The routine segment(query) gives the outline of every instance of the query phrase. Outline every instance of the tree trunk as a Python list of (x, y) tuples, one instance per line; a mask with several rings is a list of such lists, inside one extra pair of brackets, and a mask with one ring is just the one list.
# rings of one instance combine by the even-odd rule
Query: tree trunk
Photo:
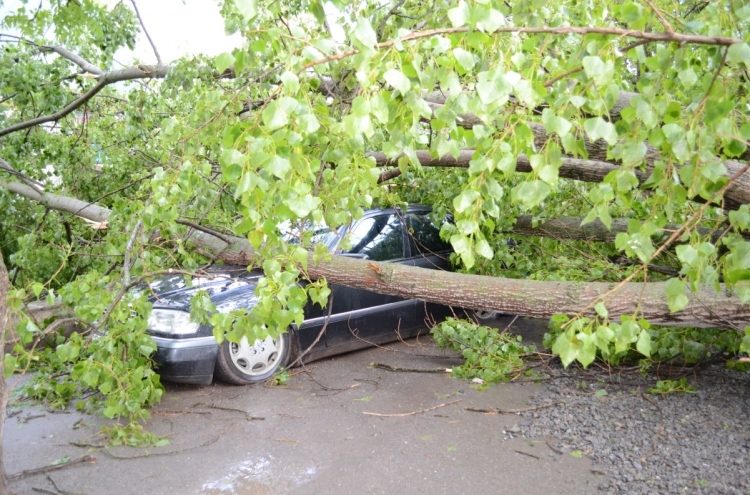
[[(3, 460), (3, 435), (4, 421), (6, 413), (7, 399), (6, 381), (4, 371), (4, 348), (0, 346), (0, 495), (5, 495), (8, 493), (7, 486), (7, 480)], [(9, 320), (8, 315), (7, 300), (10, 284), (6, 267), (1, 253), (0, 255), (0, 343), (5, 341), (6, 326)]]
[[(308, 272), (313, 279), (325, 278), (329, 283), (462, 308), (474, 309), (541, 318), (548, 318), (555, 314), (575, 315), (579, 313), (589, 316), (594, 315), (593, 306), (598, 297), (606, 295), (619, 284), (612, 283), (572, 282), (552, 282), (472, 275), (413, 267), (399, 264), (381, 263), (338, 256), (314, 266), (311, 254), (308, 263)], [(750, 304), (742, 304), (737, 296), (722, 285), (720, 293), (703, 286), (697, 293), (687, 293), (689, 302), (686, 308), (674, 313), (669, 312), (664, 282), (647, 283), (628, 283), (603, 298), (611, 318), (636, 313), (654, 324), (669, 326), (734, 329), (750, 324)], [(220, 259), (231, 264), (248, 264), (250, 260), (240, 242), (217, 255)]]

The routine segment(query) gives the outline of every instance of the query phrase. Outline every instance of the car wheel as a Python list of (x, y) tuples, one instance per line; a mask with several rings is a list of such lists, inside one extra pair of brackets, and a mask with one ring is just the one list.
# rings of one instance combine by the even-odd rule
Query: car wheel
[(481, 322), (486, 321), (497, 319), (498, 313), (490, 311), (476, 310), (472, 310), (472, 316), (477, 320)]
[(220, 348), (216, 363), (215, 374), (220, 380), (230, 384), (242, 385), (264, 381), (270, 378), (281, 367), (286, 365), (289, 359), (293, 339), (287, 331), (276, 338), (268, 337), (264, 340), (257, 339), (254, 345), (250, 345), (248, 339), (244, 338), (238, 343), (225, 340)]

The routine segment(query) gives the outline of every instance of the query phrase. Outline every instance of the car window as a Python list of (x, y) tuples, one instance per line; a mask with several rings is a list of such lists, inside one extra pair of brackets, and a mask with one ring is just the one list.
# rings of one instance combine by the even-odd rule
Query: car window
[[(314, 224), (308, 221), (304, 222), (304, 230), (307, 231), (313, 230), (313, 235), (311, 241), (311, 245), (322, 243), (328, 245), (334, 241), (338, 235), (322, 222)], [(298, 226), (293, 226), (290, 221), (286, 221), (279, 224), (279, 228), (286, 243), (297, 246), (300, 242), (301, 233)]]
[(348, 253), (365, 255), (370, 259), (376, 261), (385, 261), (394, 259), (403, 258), (403, 235), (402, 222), (396, 214), (385, 214), (363, 219), (351, 231), (351, 248)]
[(450, 244), (442, 240), (439, 235), (439, 228), (434, 225), (431, 221), (428, 214), (416, 213), (411, 213), (406, 216), (407, 221), (410, 247), (412, 256), (416, 256), (422, 254), (426, 254), (442, 252), (451, 249)]

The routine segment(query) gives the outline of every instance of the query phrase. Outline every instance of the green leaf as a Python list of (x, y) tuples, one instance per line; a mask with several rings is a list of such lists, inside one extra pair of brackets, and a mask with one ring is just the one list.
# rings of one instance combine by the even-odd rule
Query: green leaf
[(617, 142), (618, 135), (614, 124), (610, 123), (599, 117), (591, 118), (584, 121), (584, 128), (588, 136), (591, 141), (596, 141), (603, 138), (608, 144), (614, 146)]
[(471, 71), (475, 64), (474, 56), (469, 52), (461, 48), (456, 48), (452, 51), (454, 56), (463, 69), (467, 72)]
[(406, 94), (409, 90), (411, 86), (410, 80), (400, 71), (396, 69), (390, 69), (385, 72), (383, 76), (386, 82), (389, 84), (395, 89), (402, 95)]
[(608, 312), (603, 302), (601, 301), (596, 304), (594, 308), (596, 312), (599, 316), (603, 318), (607, 318), (608, 316)]
[(744, 336), (739, 347), (740, 351), (746, 353), (746, 354), (750, 354), (750, 326), (744, 328)]
[(217, 73), (221, 74), (225, 72), (226, 69), (233, 65), (235, 61), (235, 57), (230, 53), (223, 53), (216, 57), (215, 62)]
[(17, 367), (17, 362), (16, 357), (10, 354), (6, 354), (3, 358), (3, 372), (6, 379), (10, 377), (15, 371)]
[(257, 16), (258, 12), (257, 0), (235, 0), (235, 4), (238, 10), (245, 20), (245, 21), (249, 21), (253, 19)]
[(679, 311), (685, 308), (689, 301), (687, 297), (685, 284), (680, 279), (672, 278), (665, 283), (665, 291), (667, 295), (667, 302), (671, 313)]
[(549, 195), (552, 190), (548, 184), (540, 180), (535, 180), (531, 181), (525, 181), (513, 188), (511, 192), (511, 200), (515, 203), (522, 203), (525, 207), (530, 208), (538, 205)]
[(320, 25), (325, 24), (326, 16), (325, 11), (323, 6), (321, 2), (317, 0), (315, 0), (310, 3), (309, 9), (316, 19)]
[(263, 123), (268, 127), (269, 130), (275, 130), (288, 124), (289, 120), (287, 112), (280, 106), (278, 101), (272, 101), (265, 109), (262, 114)]
[(377, 42), (377, 35), (370, 23), (367, 17), (360, 17), (352, 33), (354, 40), (358, 41), (360, 46), (371, 50)]
[(78, 358), (81, 349), (79, 345), (72, 342), (67, 342), (67, 343), (60, 345), (56, 349), (56, 353), (58, 357), (62, 360), (67, 362), (72, 361)]
[(651, 334), (645, 329), (640, 332), (636, 345), (636, 349), (642, 354), (647, 357), (650, 357), (652, 348)]
[(499, 100), (506, 101), (512, 90), (511, 86), (499, 72), (496, 70), (491, 72), (482, 72), (477, 75), (477, 80), (476, 89), (479, 97), (483, 104), (489, 105)]
[(477, 190), (465, 190), (458, 196), (454, 198), (453, 203), (454, 209), (456, 213), (461, 213), (467, 210), (474, 205), (480, 194)]
[(281, 82), (284, 84), (285, 93), (288, 95), (296, 94), (300, 87), (299, 79), (297, 75), (289, 71), (285, 71), (280, 77)]
[(31, 288), (33, 293), (36, 298), (40, 298), (39, 297), (41, 293), (44, 288), (44, 285), (40, 283), (36, 282), (32, 283)]
[(735, 43), (730, 46), (728, 50), (727, 58), (729, 62), (736, 63), (743, 63), (748, 68), (750, 68), (750, 44), (746, 43)]
[(292, 199), (286, 201), (286, 205), (300, 218), (305, 217), (311, 213), (314, 210), (320, 206), (321, 202), (320, 198), (314, 197), (309, 194), (300, 197)]
[(454, 28), (461, 27), (466, 23), (469, 16), (469, 10), (466, 4), (463, 0), (460, 0), (457, 7), (448, 10), (447, 14), (449, 19), (451, 23)]
[(478, 239), (475, 244), (475, 252), (481, 256), (489, 260), (493, 258), (494, 254), (492, 249), (487, 241), (483, 239)]
[(271, 158), (271, 160), (266, 164), (266, 168), (275, 176), (280, 179), (284, 179), (290, 170), (291, 166), (289, 160), (286, 158), (276, 155)]
[(600, 86), (606, 86), (610, 82), (614, 68), (614, 64), (610, 61), (604, 62), (599, 56), (588, 56), (583, 58), (582, 63), (585, 72), (587, 76)]
[(614, 341), (615, 334), (613, 330), (607, 326), (600, 325), (594, 334), (594, 343), (602, 352), (606, 354), (609, 352), (609, 348), (610, 344)]
[(596, 346), (591, 335), (580, 331), (576, 336), (579, 342), (579, 349), (576, 358), (582, 365), (585, 368), (595, 360), (596, 356)]
[(690, 67), (684, 70), (683, 70), (678, 73), (678, 77), (682, 85), (687, 89), (688, 89), (695, 85), (698, 79), (697, 75), (693, 69)]
[(561, 137), (568, 135), (573, 125), (566, 119), (555, 115), (553, 111), (548, 108), (545, 108), (542, 113), (542, 122), (547, 133), (556, 133)]

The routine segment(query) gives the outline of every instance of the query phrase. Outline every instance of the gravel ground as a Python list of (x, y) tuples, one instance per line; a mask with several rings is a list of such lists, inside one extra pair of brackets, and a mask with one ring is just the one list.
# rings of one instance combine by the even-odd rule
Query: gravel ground
[(603, 482), (598, 485), (599, 493), (658, 494), (690, 493), (707, 494), (750, 494), (750, 428), (747, 423), (750, 410), (750, 374), (729, 371), (720, 366), (713, 366), (687, 377), (688, 383), (697, 389), (696, 393), (653, 395), (644, 393), (657, 381), (654, 377), (642, 377), (636, 373), (625, 375), (610, 376), (599, 371), (550, 369), (552, 378), (530, 402), (534, 406), (554, 405), (526, 412), (516, 428), (525, 437), (539, 437), (556, 438), (560, 451), (568, 454), (588, 456), (601, 471)]

